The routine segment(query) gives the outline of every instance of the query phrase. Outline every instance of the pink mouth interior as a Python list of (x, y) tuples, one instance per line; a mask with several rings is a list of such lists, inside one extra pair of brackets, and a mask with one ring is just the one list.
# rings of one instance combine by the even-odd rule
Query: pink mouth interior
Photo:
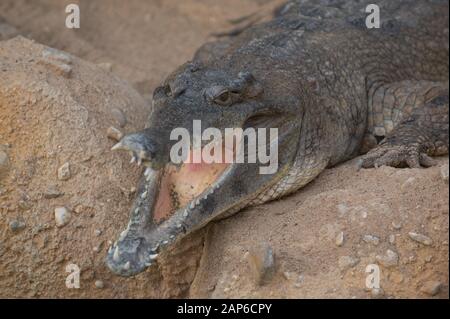
[[(225, 162), (225, 148), (223, 148), (223, 160), (218, 163), (190, 163), (186, 162), (178, 169), (172, 165), (168, 165), (165, 169), (160, 185), (158, 197), (154, 209), (153, 218), (156, 223), (163, 221), (171, 217), (177, 209), (184, 207), (214, 184), (230, 164)], [(192, 152), (189, 156), (192, 162)]]

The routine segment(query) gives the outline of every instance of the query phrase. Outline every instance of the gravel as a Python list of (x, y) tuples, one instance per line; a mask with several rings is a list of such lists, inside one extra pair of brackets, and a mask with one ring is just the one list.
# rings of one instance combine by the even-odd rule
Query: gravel
[(58, 227), (62, 227), (64, 226), (70, 221), (71, 215), (70, 211), (65, 207), (57, 207), (54, 212), (55, 216), (55, 220), (56, 224)]
[(429, 246), (433, 244), (433, 240), (429, 237), (422, 234), (417, 233), (413, 232), (409, 232), (408, 234), (409, 238), (415, 241), (424, 245)]

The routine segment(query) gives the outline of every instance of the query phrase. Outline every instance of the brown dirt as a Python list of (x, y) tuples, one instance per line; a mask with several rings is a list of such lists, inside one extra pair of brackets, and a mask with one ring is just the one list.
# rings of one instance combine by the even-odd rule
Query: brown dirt
[[(314, 182), (289, 198), (250, 209), (208, 227), (205, 244), (202, 250), (204, 231), (194, 235), (163, 257), (159, 265), (134, 278), (120, 278), (110, 273), (103, 263), (109, 240), (114, 240), (127, 223), (129, 209), (139, 171), (129, 164), (126, 156), (112, 154), (109, 150), (113, 142), (106, 137), (107, 127), (116, 126), (125, 133), (142, 128), (148, 111), (148, 96), (159, 82), (178, 65), (188, 60), (200, 45), (211, 39), (210, 33), (231, 29), (228, 20), (273, 7), (278, 1), (257, 0), (220, 2), (209, 0), (119, 1), (79, 1), (82, 13), (81, 30), (69, 30), (64, 27), (64, 6), (74, 1), (44, 0), (36, 1), (4, 0), (0, 2), (0, 42), (19, 33), (40, 43), (71, 53), (68, 74), (58, 57), (46, 57), (45, 47), (22, 38), (0, 43), (0, 150), (10, 158), (6, 168), (0, 168), (0, 297), (282, 297), (366, 298), (372, 296), (365, 288), (365, 267), (389, 249), (399, 254), (398, 264), (388, 268), (381, 266), (381, 285), (385, 297), (430, 297), (422, 288), (437, 280), (442, 287), (435, 297), (448, 298), (448, 182), (441, 177), (441, 167), (448, 167), (448, 157), (439, 158), (439, 167), (427, 169), (401, 169), (385, 168), (356, 171), (352, 162), (327, 170)], [(262, 287), (253, 282), (246, 252), (263, 242), (269, 243), (275, 253), (276, 277)], [(78, 264), (82, 271), (80, 289), (67, 289), (65, 266), (70, 263)], [(69, 223), (61, 229), (55, 226), (54, 209), (64, 205), (73, 212)], [(416, 243), (407, 236), (412, 231), (426, 235), (434, 239), (431, 247)], [(66, 181), (57, 180), (57, 169), (66, 162), (70, 163), (72, 177)], [(343, 269), (338, 266), (341, 256), (351, 256), (357, 264)], [(120, 127), (115, 109), (121, 109), (127, 118), (127, 125)], [(376, 245), (362, 241), (364, 235), (378, 236), (380, 243)], [(65, 195), (47, 199), (51, 186)], [(344, 232), (344, 243), (338, 247), (335, 242), (339, 232)], [(103, 280), (104, 289), (95, 289), (95, 280)], [(143, 95), (145, 100), (120, 78), (127, 81)], [(25, 226), (15, 231), (11, 221)], [(394, 235), (395, 242), (388, 241)]]

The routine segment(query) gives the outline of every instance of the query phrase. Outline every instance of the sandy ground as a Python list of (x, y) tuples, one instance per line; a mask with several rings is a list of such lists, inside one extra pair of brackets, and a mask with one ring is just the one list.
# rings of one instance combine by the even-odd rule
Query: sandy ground
[[(114, 240), (126, 224), (134, 187), (140, 171), (128, 164), (128, 158), (108, 151), (114, 142), (105, 135), (108, 127), (115, 126), (125, 133), (142, 128), (149, 109), (148, 98), (155, 86), (178, 65), (189, 59), (200, 45), (213, 39), (209, 34), (233, 28), (229, 20), (273, 7), (277, 2), (264, 0), (230, 1), (196, 0), (126, 1), (79, 1), (82, 13), (80, 30), (68, 30), (64, 26), (66, 1), (46, 0), (35, 1), (1, 0), (0, 5), (0, 41), (20, 34), (39, 43), (68, 52), (73, 55), (62, 55), (23, 38), (0, 42), (0, 293), (1, 297), (219, 297), (340, 298), (448, 298), (448, 194), (448, 157), (439, 158), (439, 166), (428, 169), (402, 169), (384, 168), (356, 171), (353, 161), (325, 171), (318, 179), (299, 192), (282, 200), (246, 210), (193, 235), (163, 257), (158, 265), (134, 278), (120, 278), (110, 273), (103, 263), (109, 241)], [(272, 276), (262, 284), (255, 281), (252, 257), (261, 245), (273, 250)], [(81, 268), (81, 289), (68, 289), (65, 284), (67, 266), (72, 262)], [(371, 264), (379, 265), (381, 290), (372, 291), (366, 288), (366, 267)], [(66, 207), (71, 217), (63, 228), (56, 226), (54, 212), (56, 207)], [(69, 162), (69, 178), (58, 179), (58, 168)], [(412, 239), (409, 232), (427, 236), (422, 242)]]

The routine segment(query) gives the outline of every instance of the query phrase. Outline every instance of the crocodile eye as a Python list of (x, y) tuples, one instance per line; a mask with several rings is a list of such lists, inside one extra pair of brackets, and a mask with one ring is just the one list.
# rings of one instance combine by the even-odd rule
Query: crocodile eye
[(227, 106), (231, 104), (232, 100), (232, 95), (228, 90), (223, 92), (214, 98), (214, 102), (217, 104), (224, 106)]

